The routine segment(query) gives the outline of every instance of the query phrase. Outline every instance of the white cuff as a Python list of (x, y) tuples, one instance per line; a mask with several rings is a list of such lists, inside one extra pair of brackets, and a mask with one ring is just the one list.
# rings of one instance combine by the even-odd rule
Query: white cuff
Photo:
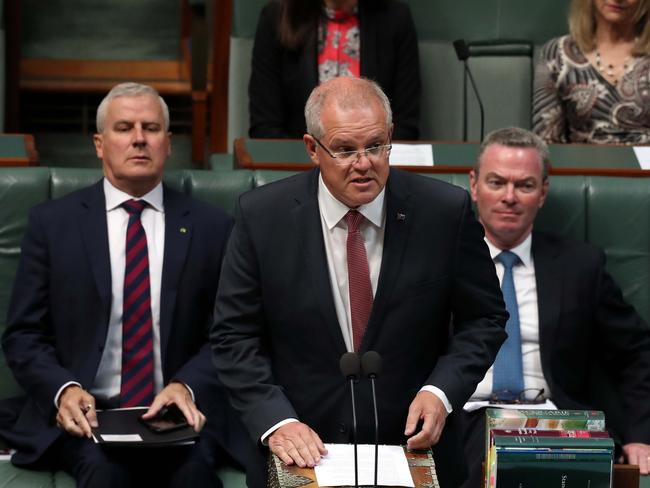
[(57, 392), (54, 398), (54, 404), (56, 409), (60, 408), (59, 407), (59, 402), (60, 396), (65, 388), (66, 388), (71, 385), (75, 385), (80, 387), (81, 388), (82, 388), (81, 384), (77, 382), (71, 381), (62, 385)]
[(298, 419), (293, 418), (289, 418), (279, 422), (266, 431), (261, 437), (261, 441), (262, 445), (267, 446), (267, 438), (276, 430), (286, 424), (294, 422), (298, 422)]
[(448, 414), (452, 413), (453, 409), (445, 393), (440, 389), (432, 385), (426, 385), (421, 388), (420, 392), (421, 391), (427, 391), (437, 396), (442, 402)]

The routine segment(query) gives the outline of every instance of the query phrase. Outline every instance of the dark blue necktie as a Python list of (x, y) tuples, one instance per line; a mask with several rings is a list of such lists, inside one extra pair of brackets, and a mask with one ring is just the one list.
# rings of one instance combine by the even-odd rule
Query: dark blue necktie
[[(509, 251), (503, 251), (495, 258), (504, 265), (504, 273), (502, 283), (502, 290), (506, 308), (510, 315), (506, 325), (507, 339), (501, 348), (494, 363), (493, 374), (493, 393), (505, 397), (501, 399), (515, 399), (524, 389), (524, 384), (522, 358), (519, 313), (513, 277), (513, 267), (520, 262), (519, 256)], [(503, 395), (506, 390), (511, 395)]]

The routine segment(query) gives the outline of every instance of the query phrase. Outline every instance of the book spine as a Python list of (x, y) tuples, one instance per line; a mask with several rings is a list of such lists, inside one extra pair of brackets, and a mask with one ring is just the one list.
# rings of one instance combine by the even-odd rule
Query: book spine
[(489, 418), (524, 418), (547, 419), (578, 420), (605, 420), (604, 412), (595, 410), (548, 410), (526, 409), (502, 409), (488, 408), (485, 415)]
[(603, 449), (614, 448), (614, 443), (611, 438), (593, 437), (583, 437), (579, 438), (573, 437), (551, 437), (523, 435), (495, 435), (492, 442), (498, 447), (542, 447), (559, 448), (563, 447), (570, 448), (598, 448)]
[(610, 488), (612, 476), (612, 466), (611, 461), (584, 461), (580, 460), (553, 462), (526, 461), (518, 460), (510, 462), (499, 460), (496, 470), (496, 486), (502, 488)]
[(610, 434), (606, 431), (574, 430), (544, 430), (523, 428), (521, 429), (491, 429), (491, 436), (519, 436), (524, 435), (528, 436), (551, 437), (580, 438), (610, 438)]

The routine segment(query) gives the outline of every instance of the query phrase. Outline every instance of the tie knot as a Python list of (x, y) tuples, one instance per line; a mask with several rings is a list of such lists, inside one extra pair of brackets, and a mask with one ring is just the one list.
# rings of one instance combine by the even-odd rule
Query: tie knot
[(514, 266), (520, 262), (520, 258), (514, 253), (510, 251), (503, 251), (495, 258), (502, 263), (505, 268), (511, 270)]
[(128, 212), (130, 216), (134, 215), (139, 217), (146, 206), (147, 208), (147, 203), (143, 200), (136, 200), (130, 199), (132, 200), (125, 201), (121, 206)]
[(346, 222), (348, 228), (348, 232), (355, 232), (359, 231), (359, 228), (364, 218), (364, 216), (359, 212), (355, 210), (351, 210), (347, 212), (344, 218)]

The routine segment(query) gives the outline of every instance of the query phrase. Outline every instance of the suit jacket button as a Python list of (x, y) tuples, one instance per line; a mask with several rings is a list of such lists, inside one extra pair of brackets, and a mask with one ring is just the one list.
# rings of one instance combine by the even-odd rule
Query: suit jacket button
[(342, 422), (340, 422), (338, 426), (338, 429), (340, 433), (346, 433), (348, 429), (347, 428), (346, 424)]

